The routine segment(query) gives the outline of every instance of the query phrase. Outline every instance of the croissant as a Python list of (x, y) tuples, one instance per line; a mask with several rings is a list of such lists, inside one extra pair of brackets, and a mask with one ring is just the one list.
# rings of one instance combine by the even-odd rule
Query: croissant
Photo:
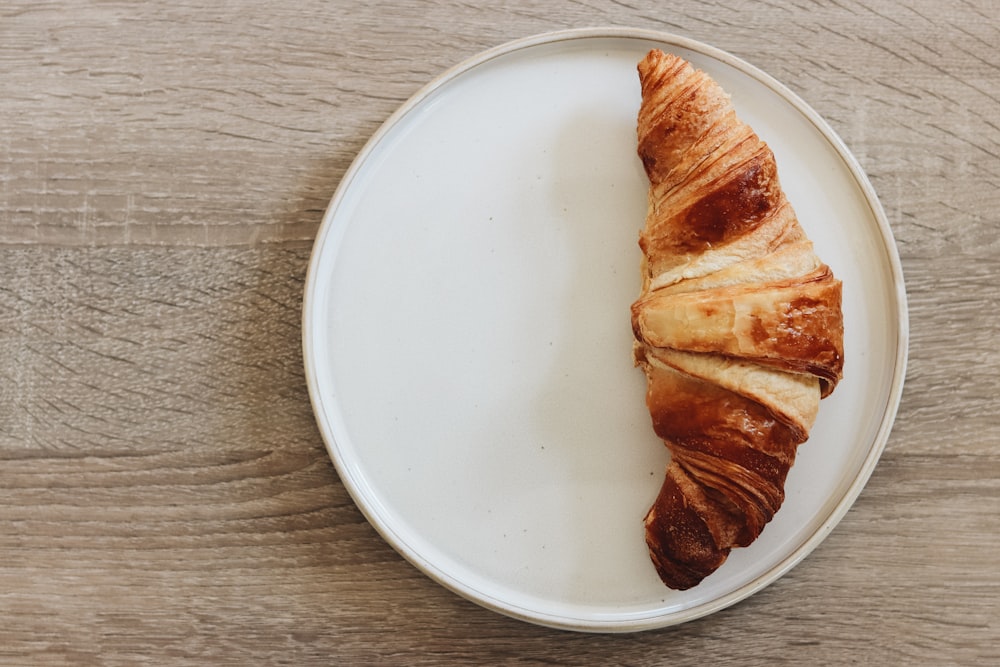
[(785, 480), (799, 445), (807, 440), (822, 398), (831, 393), (843, 375), (843, 328), (841, 283), (815, 253), (781, 187), (772, 150), (737, 115), (728, 96), (715, 81), (680, 58), (654, 49), (638, 65), (642, 98), (637, 122), (638, 152), (649, 180), (648, 213), (638, 241), (643, 254), (641, 295), (631, 307), (635, 361), (647, 377), (646, 399), (654, 430), (671, 452), (664, 483), (644, 522), (650, 557), (663, 583), (679, 591), (693, 587), (721, 566), (733, 548), (752, 544), (783, 503)]

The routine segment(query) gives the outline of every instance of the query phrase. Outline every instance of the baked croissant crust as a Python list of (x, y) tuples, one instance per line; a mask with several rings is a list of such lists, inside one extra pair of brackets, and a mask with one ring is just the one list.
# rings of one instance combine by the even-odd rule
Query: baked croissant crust
[(642, 96), (638, 120), (638, 151), (650, 182), (648, 214), (639, 241), (643, 255), (641, 295), (632, 306), (635, 360), (647, 376), (647, 402), (655, 432), (672, 452), (664, 483), (645, 519), (646, 539), (654, 566), (666, 586), (682, 590), (696, 585), (723, 564), (732, 548), (752, 544), (783, 503), (785, 480), (799, 445), (807, 440), (822, 398), (830, 394), (842, 376), (843, 346), (841, 283), (815, 253), (780, 186), (773, 152), (736, 114), (728, 95), (707, 75), (680, 58), (653, 49), (638, 65)]

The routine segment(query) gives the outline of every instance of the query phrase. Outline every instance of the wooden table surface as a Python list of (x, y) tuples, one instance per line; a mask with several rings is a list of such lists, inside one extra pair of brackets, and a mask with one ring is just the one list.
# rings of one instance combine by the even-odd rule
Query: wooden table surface
[[(996, 299), (1000, 261), (1000, 11), (992, 0), (646, 2), (513, 0), (497, 4), (441, 0), (358, 3), (239, 0), (227, 3), (9, 0), (0, 5), (0, 355), (0, 663), (15, 665), (609, 664), (732, 665), (813, 664), (1000, 664), (1000, 355), (1000, 313)], [(784, 82), (829, 121), (866, 170), (883, 203), (902, 258), (910, 309), (910, 363), (897, 422), (879, 465), (853, 508), (819, 548), (778, 582), (729, 609), (677, 627), (628, 635), (592, 635), (547, 629), (504, 617), (461, 599), (416, 570), (380, 538), (352, 502), (328, 458), (311, 411), (303, 369), (300, 320), (305, 271), (323, 210), (354, 156), (387, 116), (424, 84), (459, 61), (511, 39), (558, 29), (608, 25), (667, 31), (712, 44), (749, 61)]]

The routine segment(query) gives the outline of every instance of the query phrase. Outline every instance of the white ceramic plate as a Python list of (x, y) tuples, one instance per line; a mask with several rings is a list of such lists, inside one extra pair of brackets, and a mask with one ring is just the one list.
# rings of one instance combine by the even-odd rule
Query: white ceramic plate
[[(773, 582), (821, 542), (848, 509), (872, 472), (888, 436), (901, 392), (906, 355), (907, 325), (904, 285), (892, 235), (873, 190), (855, 160), (820, 117), (778, 82), (729, 54), (677, 36), (634, 30), (598, 29), (546, 34), (498, 47), (448, 71), (403, 105), (371, 139), (344, 177), (329, 206), (314, 246), (304, 297), (304, 354), (307, 377), (318, 424), (343, 483), (376, 530), (410, 562), (442, 585), (490, 609), (538, 624), (582, 631), (631, 631), (675, 624), (722, 609)], [(823, 402), (818, 420), (787, 481), (786, 503), (755, 544), (734, 552), (722, 568), (693, 590), (678, 593), (661, 585), (646, 554), (642, 519), (661, 485), (668, 454), (650, 427), (643, 374), (632, 366), (629, 306), (639, 291), (638, 233), (645, 215), (647, 182), (636, 154), (635, 119), (640, 97), (635, 65), (652, 46), (672, 51), (707, 71), (731, 94), (738, 112), (773, 147), (784, 187), (817, 251), (844, 282), (846, 375), (833, 396)]]

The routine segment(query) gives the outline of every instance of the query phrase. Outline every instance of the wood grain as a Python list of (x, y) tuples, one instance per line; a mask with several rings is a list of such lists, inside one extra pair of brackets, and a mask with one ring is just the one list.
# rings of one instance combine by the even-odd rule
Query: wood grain
[[(253, 0), (224, 3), (12, 0), (0, 8), (0, 252), (5, 270), (0, 280), (0, 663), (13, 665), (604, 664), (738, 665), (809, 664), (991, 665), (1000, 663), (1000, 398), (995, 388), (1000, 318), (994, 286), (1000, 273), (1000, 21), (990, 0), (947, 3), (926, 0), (651, 3), (521, 0), (485, 6), (455, 0), (269, 3)], [(816, 552), (775, 584), (732, 608), (676, 628), (624, 637), (555, 632), (498, 616), (445, 591), (400, 558), (368, 525), (337, 478), (314, 424), (302, 371), (300, 318), (304, 273), (323, 209), (354, 156), (391, 112), (433, 77), (482, 49), (542, 31), (595, 25), (631, 26), (675, 32), (728, 50), (779, 78), (827, 118), (858, 158), (881, 197), (903, 260), (911, 318), (910, 362), (900, 415), (882, 461), (855, 506)]]

